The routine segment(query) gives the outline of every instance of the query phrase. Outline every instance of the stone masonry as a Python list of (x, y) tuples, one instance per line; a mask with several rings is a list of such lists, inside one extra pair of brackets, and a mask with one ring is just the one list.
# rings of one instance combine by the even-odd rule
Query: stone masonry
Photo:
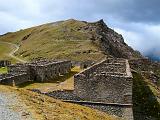
[(10, 85), (12, 86), (21, 84), (28, 81), (36, 81), (43, 82), (47, 80), (51, 80), (55, 77), (68, 73), (71, 69), (71, 62), (69, 61), (64, 61), (46, 60), (38, 60), (40, 61), (35, 61), (31, 63), (21, 64), (17, 64), (8, 66), (8, 73), (6, 74), (1, 74), (0, 77), (0, 82), (1, 84)]
[(5, 60), (0, 60), (0, 67), (5, 67), (11, 65), (11, 61)]
[(132, 101), (132, 76), (129, 65), (128, 60), (124, 59), (118, 59), (113, 58), (115, 59), (107, 59), (88, 68), (78, 74), (77, 73), (74, 77), (74, 90), (72, 91), (65, 91), (67, 90), (61, 91), (56, 91), (50, 92), (45, 94), (54, 98), (60, 99), (66, 102), (76, 103), (82, 105), (97, 109), (108, 113), (114, 115), (125, 118), (127, 120), (133, 120)]
[(120, 59), (117, 60), (113, 59), (107, 59), (109, 60), (105, 60), (100, 63), (93, 65), (95, 66), (90, 67), (84, 71), (74, 76), (74, 85), (75, 89), (74, 91), (81, 99), (89, 101), (91, 100), (96, 102), (115, 103), (128, 104), (132, 103), (132, 74), (131, 74), (128, 62), (128, 60)]
[(28, 81), (30, 77), (27, 73), (7, 73), (9, 74), (4, 74), (0, 75), (0, 84), (14, 86), (16, 86), (23, 83)]
[(54, 79), (52, 78), (56, 77), (60, 75), (63, 75), (69, 72), (70, 72), (71, 68), (71, 62), (69, 61), (48, 61), (44, 60), (46, 61), (41, 60), (43, 61), (34, 62), (29, 64), (30, 68), (31, 79), (41, 82), (44, 82), (45, 80)]

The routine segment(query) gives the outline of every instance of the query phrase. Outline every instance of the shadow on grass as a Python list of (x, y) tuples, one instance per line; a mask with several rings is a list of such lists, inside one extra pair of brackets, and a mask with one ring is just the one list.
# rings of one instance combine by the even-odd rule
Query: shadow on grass
[(133, 81), (133, 109), (134, 119), (137, 120), (160, 120), (160, 105), (157, 100), (155, 95), (153, 93), (150, 88), (144, 80), (144, 79), (141, 75), (137, 73), (133, 73), (133, 78), (134, 76)]
[(75, 71), (72, 71), (68, 73), (61, 76), (56, 77), (50, 80), (45, 81), (43, 82), (33, 81), (29, 81), (19, 85), (20, 86), (16, 86), (19, 88), (23, 88), (32, 84), (37, 83), (58, 83), (63, 82), (68, 79), (72, 77), (79, 72)]

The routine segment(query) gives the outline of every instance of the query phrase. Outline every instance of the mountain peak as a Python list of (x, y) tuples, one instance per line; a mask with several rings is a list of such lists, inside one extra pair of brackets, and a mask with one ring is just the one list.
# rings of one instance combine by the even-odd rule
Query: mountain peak
[(15, 32), (1, 36), (0, 39), (2, 41), (8, 41), (13, 43), (17, 43), (20, 45), (20, 49), (16, 52), (16, 55), (19, 56), (23, 57), (26, 59), (32, 59), (38, 57), (42, 57), (58, 59), (68, 59), (77, 61), (92, 60), (94, 61), (99, 60), (107, 56), (111, 56), (121, 58), (127, 58), (142, 57), (140, 53), (135, 51), (125, 43), (123, 37), (119, 34), (107, 26), (103, 20), (103, 19), (100, 20), (96, 22), (92, 22), (81, 21), (73, 19), (67, 19), (69, 20), (60, 21), (42, 25)]

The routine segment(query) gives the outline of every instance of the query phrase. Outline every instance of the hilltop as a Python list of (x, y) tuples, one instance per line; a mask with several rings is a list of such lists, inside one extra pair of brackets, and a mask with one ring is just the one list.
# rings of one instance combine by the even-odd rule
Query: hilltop
[(91, 23), (84, 21), (80, 21), (72, 19), (68, 19), (70, 20), (61, 21), (45, 24), (38, 26), (22, 30), (16, 32), (8, 33), (1, 35), (0, 40), (1, 41), (2, 41), (8, 42), (16, 44), (21, 47), (18, 50), (15, 55), (19, 57), (23, 58), (27, 60), (31, 60), (38, 57), (42, 57), (58, 59), (68, 59), (76, 61), (80, 61), (89, 60), (97, 61), (102, 59), (106, 56), (111, 56), (115, 57), (128, 58), (142, 57), (140, 53), (136, 51), (135, 51), (125, 43), (123, 38), (122, 35), (118, 34), (118, 33), (111, 29), (105, 24), (103, 20)]

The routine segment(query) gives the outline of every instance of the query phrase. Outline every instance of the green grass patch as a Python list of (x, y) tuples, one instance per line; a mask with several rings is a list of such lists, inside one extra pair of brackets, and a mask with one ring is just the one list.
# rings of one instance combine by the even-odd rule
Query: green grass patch
[(7, 67), (0, 67), (0, 74), (7, 73), (8, 71)]

